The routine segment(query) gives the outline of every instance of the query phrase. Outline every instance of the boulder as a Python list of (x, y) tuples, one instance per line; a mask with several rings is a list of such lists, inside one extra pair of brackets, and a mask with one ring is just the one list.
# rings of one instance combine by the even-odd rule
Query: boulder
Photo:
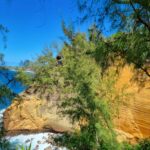
[(8, 107), (4, 113), (3, 120), (4, 118), (4, 127), (8, 135), (9, 134), (27, 133), (34, 132), (41, 132), (48, 131), (61, 133), (66, 132), (70, 132), (73, 130), (73, 126), (70, 122), (68, 118), (61, 115), (59, 111), (60, 111), (56, 103), (52, 101), (48, 101), (47, 99), (39, 99), (37, 95), (30, 92), (28, 92), (32, 89), (28, 90), (19, 95), (19, 97), (15, 98), (12, 104)]

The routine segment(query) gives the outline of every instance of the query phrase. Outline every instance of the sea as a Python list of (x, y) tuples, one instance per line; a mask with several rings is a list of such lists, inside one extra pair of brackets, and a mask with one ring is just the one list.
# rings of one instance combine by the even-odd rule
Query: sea
[[(16, 147), (15, 148), (11, 148), (11, 150), (13, 149), (14, 150), (18, 148), (18, 150), (21, 150), (21, 148), (19, 148), (19, 145), (29, 146), (31, 143), (31, 150), (68, 150), (64, 147), (59, 147), (50, 142), (53, 137), (57, 136), (61, 136), (61, 135), (48, 132), (47, 133), (27, 134), (21, 134), (13, 136), (6, 136), (5, 138), (11, 143), (12, 147)], [(7, 84), (8, 86), (12, 91), (14, 93), (18, 94), (24, 91), (27, 87), (25, 86), (20, 82), (13, 80), (14, 78), (15, 80), (16, 71), (14, 70), (0, 70), (0, 85), (2, 85)], [(11, 105), (12, 99), (9, 99), (5, 97), (3, 99), (4, 102), (2, 103), (0, 103), (0, 125), (2, 125), (3, 119), (3, 114), (7, 107)], [(5, 149), (0, 149), (0, 150), (4, 150)], [(10, 83), (8, 82), (11, 81)]]
[[(7, 85), (11, 90), (13, 93), (18, 94), (24, 91), (27, 87), (26, 87), (22, 84), (20, 83), (22, 82), (17, 82), (15, 79), (16, 71), (14, 70), (0, 70), (0, 85), (4, 85), (8, 84)], [(5, 109), (11, 104), (12, 99), (9, 99), (5, 97), (4, 99), (3, 97), (3, 103), (1, 99), (0, 103), (0, 110)]]

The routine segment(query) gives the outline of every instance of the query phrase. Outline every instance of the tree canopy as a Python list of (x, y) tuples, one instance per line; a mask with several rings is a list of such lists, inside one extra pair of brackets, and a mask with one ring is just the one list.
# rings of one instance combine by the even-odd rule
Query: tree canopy
[(106, 68), (109, 66), (110, 60), (114, 60), (117, 55), (124, 59), (126, 63), (133, 64), (137, 68), (139, 68), (144, 71), (146, 75), (150, 77), (149, 69), (150, 61), (150, 2), (147, 0), (140, 1), (134, 0), (105, 0), (103, 1), (99, 0), (95, 1), (91, 0), (90, 1), (84, 0), (79, 0), (79, 9), (83, 15), (81, 19), (84, 21), (88, 19), (92, 19), (100, 33), (103, 31), (105, 32), (106, 23), (109, 22), (110, 26), (109, 27), (110, 31), (116, 32), (108, 38), (101, 37), (98, 41), (102, 41), (97, 48), (95, 55), (96, 59), (100, 63), (102, 67)]

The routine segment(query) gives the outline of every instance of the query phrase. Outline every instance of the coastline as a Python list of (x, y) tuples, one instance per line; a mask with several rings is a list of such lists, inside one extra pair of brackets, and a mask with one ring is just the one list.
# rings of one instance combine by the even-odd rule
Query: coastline
[[(62, 134), (63, 133), (54, 132), (53, 130), (47, 129), (43, 129), (45, 130), (25, 130), (19, 131), (7, 132), (6, 130), (5, 137), (14, 147), (15, 147), (19, 145), (24, 145), (29, 146), (31, 142), (32, 148), (32, 150), (43, 150), (47, 149), (56, 150), (68, 150), (64, 147), (60, 147), (54, 144), (56, 143), (53, 142), (53, 138), (57, 136), (61, 136)], [(1, 111), (0, 109), (0, 124), (2, 127), (3, 123), (3, 114), (6, 109), (2, 109)]]
[(12, 131), (8, 132), (10, 131), (6, 131), (5, 136), (12, 136), (25, 135), (35, 134), (42, 133), (47, 133), (58, 134), (62, 134), (65, 132), (57, 132), (53, 130), (49, 129), (45, 129), (41, 130), (26, 130)]
[[(8, 132), (10, 131), (5, 131), (5, 137), (14, 147), (18, 147), (18, 145), (30, 146), (28, 145), (31, 143), (26, 141), (31, 141), (32, 143), (32, 150), (35, 150), (37, 147), (38, 149), (39, 150), (49, 149), (53, 150), (57, 149), (58, 150), (66, 150), (66, 148), (62, 148), (58, 146), (57, 147), (54, 143), (48, 142), (46, 141), (52, 141), (54, 136), (58, 136), (62, 134), (61, 132), (57, 132), (51, 129), (45, 129), (47, 128), (40, 130), (26, 130), (14, 131)], [(18, 94), (22, 92), (26, 89), (23, 85), (18, 82), (17, 82), (16, 86), (10, 86), (11, 90), (15, 91)], [(3, 126), (3, 114), (7, 109), (9, 106), (9, 105), (5, 107), (1, 107), (0, 112), (0, 128), (4, 127)], [(0, 71), (5, 72), (6, 72), (12, 79), (15, 74), (17, 70), (13, 69), (2, 69), (1, 67)], [(3, 83), (7, 82), (7, 78), (4, 77), (0, 79), (2, 83)], [(34, 72), (28, 70), (24, 71), (28, 74), (33, 74)], [(3, 106), (2, 104), (1, 106)]]
[(35, 134), (23, 135), (23, 134), (15, 136), (7, 136), (6, 138), (14, 147), (18, 147), (18, 145), (20, 145), (29, 146), (31, 143), (31, 150), (66, 150), (68, 149), (64, 147), (60, 147), (55, 144), (53, 140), (54, 137), (58, 136), (57, 134), (49, 133), (39, 133)]

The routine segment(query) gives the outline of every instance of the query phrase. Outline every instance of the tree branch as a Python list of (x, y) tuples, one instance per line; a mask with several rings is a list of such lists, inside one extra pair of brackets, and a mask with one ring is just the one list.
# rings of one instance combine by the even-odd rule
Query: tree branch
[(131, 1), (133, 0), (129, 0), (131, 6), (133, 10), (136, 14), (139, 21), (144, 25), (146, 26), (144, 27), (147, 27), (150, 33), (150, 24), (146, 23), (141, 17), (134, 6), (133, 2)]
[(150, 77), (150, 74), (146, 68), (140, 67), (141, 70), (145, 72), (148, 77)]

